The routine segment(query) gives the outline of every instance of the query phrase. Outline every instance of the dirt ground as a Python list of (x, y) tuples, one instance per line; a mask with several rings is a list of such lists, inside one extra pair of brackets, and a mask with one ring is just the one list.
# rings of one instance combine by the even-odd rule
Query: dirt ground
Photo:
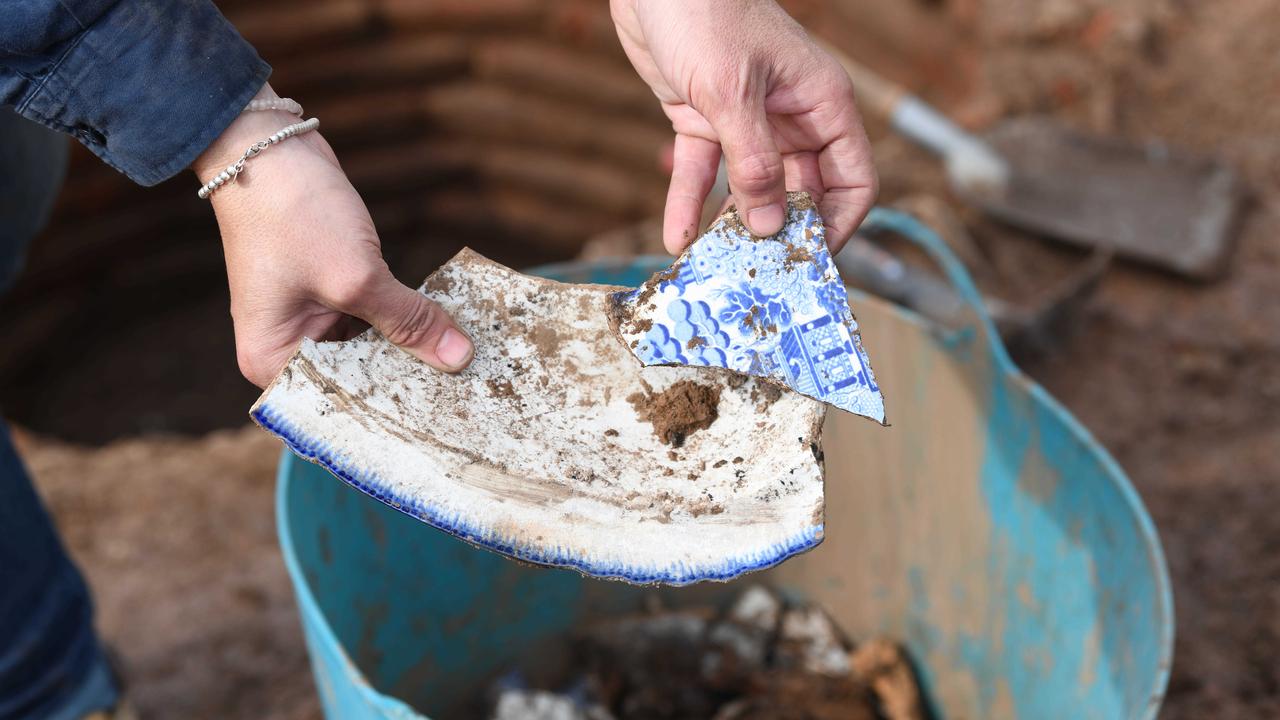
[(89, 449), (19, 433), (15, 440), (94, 591), (99, 629), (121, 658), (131, 697), (142, 718), (265, 718), (289, 720), (319, 717), (319, 711), (291, 589), (277, 544), (273, 511), (273, 470), (281, 449), (277, 441), (255, 427), (218, 431), (198, 439), (150, 437), (117, 441), (105, 447)]
[[(1280, 717), (1280, 512), (1280, 327), (1280, 103), (1280, 55), (1269, 30), (1280, 26), (1280, 5), (1264, 0), (1208, 5), (1175, 0), (1058, 0), (1034, 2), (964, 0), (945, 4), (965, 28), (980, 80), (978, 89), (947, 108), (976, 125), (1018, 113), (1047, 112), (1083, 129), (1139, 138), (1153, 135), (1195, 151), (1220, 153), (1242, 171), (1254, 195), (1228, 275), (1216, 283), (1198, 284), (1124, 263), (1112, 268), (1075, 332), (1047, 353), (1019, 358), (1021, 365), (1073, 411), (1125, 467), (1157, 521), (1173, 576), (1178, 629), (1175, 663), (1163, 719)], [(139, 284), (116, 296), (100, 288), (84, 302), (116, 303), (109, 323), (98, 312), (51, 313), (46, 345), (58, 351), (0, 364), (0, 403), (10, 419), (39, 431), (21, 438), (24, 453), (74, 552), (94, 584), (103, 632), (122, 654), (143, 717), (308, 718), (318, 713), (290, 591), (275, 543), (271, 494), (276, 442), (241, 423), (255, 391), (237, 379), (215, 247), (206, 266), (157, 310), (152, 285)], [(969, 223), (983, 287), (1009, 298), (1032, 296), (1081, 257), (965, 214), (947, 194), (942, 176), (928, 157), (872, 124), (885, 203), (940, 197)], [(503, 250), (501, 233), (465, 239), (488, 241), (498, 257), (518, 265), (554, 256), (536, 249)], [(399, 256), (392, 265), (423, 274), (448, 254), (448, 247)], [(4, 315), (0, 334), (20, 322)], [(65, 444), (52, 436), (105, 446)], [(85, 332), (80, 345), (67, 340), (73, 332)]]
[[(993, 54), (992, 74), (1030, 77), (1079, 64), (1078, 76), (1092, 78), (1075, 103), (1054, 108), (1083, 127), (1133, 136), (1154, 135), (1201, 152), (1219, 152), (1239, 168), (1254, 192), (1253, 207), (1240, 231), (1237, 253), (1225, 280), (1203, 287), (1135, 268), (1121, 267), (1108, 276), (1088, 320), (1059, 353), (1023, 365), (1100, 437), (1130, 474), (1157, 522), (1173, 576), (1177, 624), (1176, 654), (1163, 718), (1280, 718), (1280, 562), (1270, 550), (1279, 541), (1280, 465), (1280, 281), (1280, 107), (1251, 99), (1280, 91), (1280, 50), (1257, 29), (1280, 23), (1280, 6), (1265, 1), (1247, 0), (1226, 7), (1154, 2), (1096, 3), (1111, 12), (1084, 13), (1078, 33), (1098, 51), (1089, 57), (1068, 54), (1052, 42), (1009, 47)], [(1043, 3), (1044, 12), (1072, 3)], [(1112, 35), (1095, 40), (1104, 22)]]

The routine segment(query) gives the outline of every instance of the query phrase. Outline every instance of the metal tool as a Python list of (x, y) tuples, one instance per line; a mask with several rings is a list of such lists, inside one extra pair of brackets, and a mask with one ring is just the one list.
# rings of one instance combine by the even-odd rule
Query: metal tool
[(1183, 153), (1160, 142), (1136, 143), (1087, 135), (1066, 129), (1047, 117), (1025, 117), (1005, 121), (981, 137), (970, 134), (904, 88), (884, 78), (830, 46), (825, 47), (848, 71), (859, 97), (860, 106), (888, 118), (895, 130), (943, 159), (954, 191), (965, 201), (993, 217), (1023, 229), (1082, 246), (1113, 248), (1118, 254), (1194, 278), (1207, 279), (1222, 273), (1233, 245), (1233, 231), (1243, 203), (1244, 190), (1234, 170), (1215, 159)]
[[(911, 265), (877, 243), (858, 233), (852, 237), (835, 260), (842, 277), (851, 285), (911, 309), (944, 330), (954, 330), (967, 323), (966, 304), (950, 285), (929, 271)], [(1035, 303), (1021, 306), (989, 295), (983, 298), (986, 309), (1004, 342), (1014, 354), (1019, 356), (1050, 351), (1070, 332), (1082, 309), (1092, 297), (1110, 264), (1112, 252), (1105, 248), (1098, 248), (1072, 272), (1053, 286)]]
[[(1053, 351), (1073, 329), (1083, 310), (1095, 293), (1115, 254), (1109, 249), (1099, 246), (1031, 303), (1014, 303), (994, 296), (983, 296), (986, 308), (1003, 340), (1013, 354), (1019, 357)], [(964, 324), (964, 303), (954, 290), (933, 272), (913, 265), (860, 231), (851, 238), (834, 260), (842, 278), (850, 285), (913, 310), (942, 330), (954, 330)], [(588, 240), (580, 256), (582, 260), (599, 260), (663, 254), (661, 218), (650, 219), (608, 231)], [(707, 207), (720, 207), (724, 198), (713, 193)]]

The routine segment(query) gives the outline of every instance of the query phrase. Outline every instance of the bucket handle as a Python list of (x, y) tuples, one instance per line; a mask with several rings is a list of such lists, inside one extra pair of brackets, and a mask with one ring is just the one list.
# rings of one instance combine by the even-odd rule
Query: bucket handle
[(966, 323), (964, 327), (943, 333), (943, 343), (952, 348), (964, 345), (976, 335), (983, 340), (996, 364), (1006, 370), (1012, 367), (1012, 362), (970, 274), (956, 255), (942, 238), (929, 227), (908, 213), (881, 207), (873, 207), (857, 232), (868, 236), (892, 234), (905, 238), (926, 252), (943, 273), (946, 279), (965, 306)]

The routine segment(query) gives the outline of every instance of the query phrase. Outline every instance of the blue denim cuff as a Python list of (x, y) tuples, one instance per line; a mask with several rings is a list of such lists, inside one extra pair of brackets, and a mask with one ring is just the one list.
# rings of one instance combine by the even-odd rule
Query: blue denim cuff
[(142, 185), (155, 185), (187, 167), (235, 118), (266, 81), (271, 69), (208, 0), (166, 0), (158, 2), (118, 2), (70, 41), (55, 64), (14, 108), (22, 115), (72, 135), (110, 165)]

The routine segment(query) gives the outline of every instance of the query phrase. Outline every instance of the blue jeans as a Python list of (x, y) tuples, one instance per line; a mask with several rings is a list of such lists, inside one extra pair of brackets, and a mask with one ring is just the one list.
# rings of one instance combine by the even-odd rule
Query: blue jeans
[[(92, 604), (84, 579), (70, 560), (10, 440), (7, 428), (0, 420), (0, 719), (75, 720), (93, 711), (112, 708), (118, 693), (92, 623)], [(0, 292), (4, 292), (17, 274), (27, 243), (43, 226), (65, 171), (68, 139), (0, 108)]]

